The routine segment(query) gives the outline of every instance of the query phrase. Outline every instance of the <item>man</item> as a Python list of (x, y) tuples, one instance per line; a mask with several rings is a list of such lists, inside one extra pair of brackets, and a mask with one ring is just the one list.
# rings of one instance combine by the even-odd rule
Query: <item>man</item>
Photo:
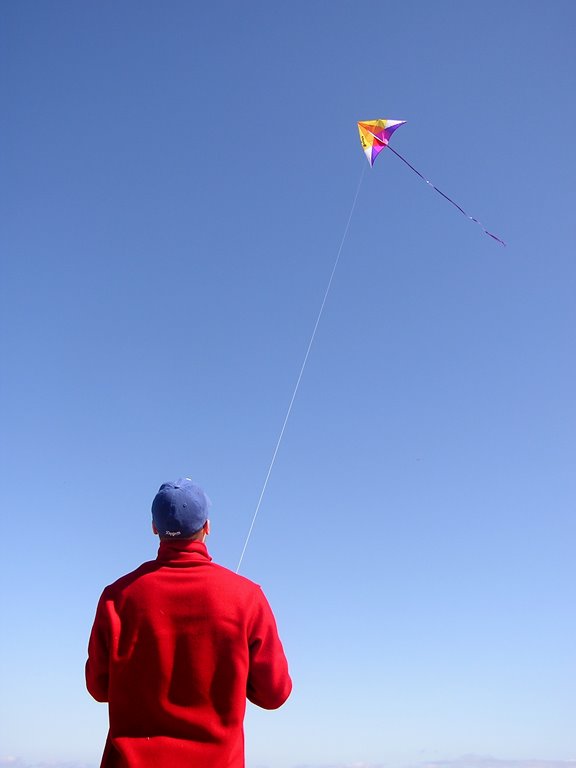
[(106, 588), (100, 599), (89, 643), (86, 677), (87, 689), (97, 701), (108, 702), (110, 727), (100, 768), (242, 768), (244, 764), (243, 721), (247, 699), (266, 710), (280, 707), (289, 696), (292, 684), (271, 608), (258, 585), (212, 562), (204, 543), (211, 530), (208, 518), (209, 499), (189, 478), (162, 484), (152, 504), (153, 532), (161, 537), (158, 556)]

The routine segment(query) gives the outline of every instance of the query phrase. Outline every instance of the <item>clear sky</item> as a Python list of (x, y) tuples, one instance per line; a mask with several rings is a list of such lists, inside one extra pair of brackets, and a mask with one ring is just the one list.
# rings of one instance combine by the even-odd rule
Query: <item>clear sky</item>
[(235, 569), (364, 165), (355, 122), (380, 117), (406, 120), (392, 144), (412, 163), (510, 245), (503, 249), (432, 191), (388, 151), (366, 172), (332, 289), (241, 571), (261, 584), (274, 607), (294, 678), (294, 695), (278, 713), (248, 710), (247, 768), (452, 766), (561, 766), (576, 756), (574, 635), (576, 409), (574, 152), (576, 3), (565, 1), (245, 2), (4, 0), (0, 3), (1, 505), (3, 515), (0, 766), (97, 766), (106, 735), (106, 711), (84, 691), (83, 664), (96, 602), (103, 586), (156, 554), (149, 507), (160, 482), (186, 474), (201, 484), (213, 499), (210, 552), (217, 561)]

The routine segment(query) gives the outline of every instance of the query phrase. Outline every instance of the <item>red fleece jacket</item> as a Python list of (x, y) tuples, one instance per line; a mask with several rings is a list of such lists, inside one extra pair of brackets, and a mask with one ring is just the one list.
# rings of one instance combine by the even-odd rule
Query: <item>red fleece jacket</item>
[(97, 701), (108, 702), (110, 726), (101, 768), (244, 768), (243, 720), (247, 701), (270, 710), (282, 706), (292, 690), (287, 663), (270, 606), (258, 585), (212, 562), (203, 543), (187, 541), (161, 541), (157, 559), (146, 563), (106, 588), (100, 599), (90, 639), (86, 669), (87, 689)]

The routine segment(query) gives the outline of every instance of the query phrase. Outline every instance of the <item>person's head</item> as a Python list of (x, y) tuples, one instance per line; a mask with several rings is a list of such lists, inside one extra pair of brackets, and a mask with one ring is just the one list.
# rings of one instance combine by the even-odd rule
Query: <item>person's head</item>
[(161, 539), (173, 540), (180, 539), (203, 539), (210, 531), (210, 524), (208, 518), (208, 512), (211, 502), (203, 490), (188, 478), (182, 478), (175, 481), (162, 484), (152, 503), (152, 524), (154, 533), (159, 535)]

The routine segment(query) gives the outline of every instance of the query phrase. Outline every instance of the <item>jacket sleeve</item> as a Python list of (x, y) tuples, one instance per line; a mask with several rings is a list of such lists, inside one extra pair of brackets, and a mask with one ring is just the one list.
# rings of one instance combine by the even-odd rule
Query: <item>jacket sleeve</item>
[(292, 683), (288, 670), (287, 660), (279, 637), (275, 620), (271, 609), (262, 591), (258, 588), (255, 610), (251, 627), (249, 642), (250, 663), (247, 688), (247, 698), (253, 703), (265, 709), (275, 709), (281, 706), (288, 698), (292, 689)]
[(103, 593), (98, 604), (97, 610), (88, 645), (88, 656), (85, 671), (87, 689), (94, 699), (100, 702), (108, 702), (109, 664), (109, 655), (110, 651), (109, 640), (110, 634), (106, 606), (105, 593)]

